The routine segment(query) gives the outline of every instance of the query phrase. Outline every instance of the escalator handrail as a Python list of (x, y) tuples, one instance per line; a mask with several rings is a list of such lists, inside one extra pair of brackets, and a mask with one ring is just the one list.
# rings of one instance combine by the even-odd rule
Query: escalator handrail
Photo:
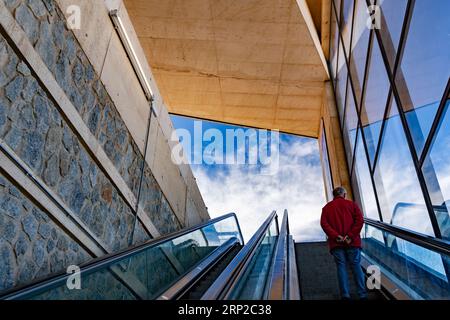
[(400, 227), (391, 225), (378, 221), (368, 218), (364, 218), (365, 225), (366, 224), (376, 228), (389, 233), (395, 236), (403, 239), (424, 248), (450, 256), (450, 242), (442, 239), (437, 239), (433, 237), (420, 234), (413, 231), (407, 230)]
[(201, 298), (201, 300), (211, 300), (226, 299), (238, 282), (249, 263), (255, 254), (267, 231), (270, 227), (275, 219), (277, 219), (277, 215), (276, 211), (273, 211), (248, 242), (233, 259), (204, 294)]
[(209, 269), (218, 261), (234, 247), (241, 243), (238, 239), (234, 237), (229, 239), (223, 244), (214, 250), (206, 257), (195, 266), (186, 274), (180, 279), (161, 294), (157, 300), (172, 300), (177, 298), (183, 294), (190, 287), (201, 278), (202, 278)]
[[(156, 238), (135, 246), (97, 258), (93, 259), (86, 263), (81, 265), (80, 268), (81, 273), (91, 273), (107, 267), (141, 252), (156, 246), (196, 231), (208, 226), (232, 217), (235, 219), (238, 229), (241, 243), (243, 243), (243, 238), (237, 217), (235, 213), (230, 213), (207, 221), (196, 226), (181, 230)], [(68, 274), (63, 270), (61, 273), (53, 275), (43, 279), (38, 280), (26, 285), (17, 287), (7, 290), (0, 295), (0, 300), (4, 300), (17, 299), (24, 296), (28, 296), (34, 292), (40, 292), (45, 288), (52, 288), (56, 285), (64, 283), (73, 274)]]
[(285, 300), (288, 294), (287, 289), (287, 282), (288, 278), (287, 269), (287, 260), (288, 254), (287, 249), (288, 227), (288, 215), (286, 210), (285, 210), (280, 229), (279, 234), (273, 255), (270, 268), (269, 276), (267, 280), (266, 291), (265, 297), (269, 300)]

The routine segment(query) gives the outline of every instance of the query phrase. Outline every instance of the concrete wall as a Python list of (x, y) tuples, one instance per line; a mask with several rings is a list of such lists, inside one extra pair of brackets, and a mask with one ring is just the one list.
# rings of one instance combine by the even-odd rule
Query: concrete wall
[[(103, 0), (0, 0), (0, 204), (0, 291), (64, 270), (68, 265), (82, 263), (92, 258), (125, 248), (133, 244), (207, 220), (209, 216), (189, 166), (176, 166), (170, 159), (170, 137), (173, 127), (155, 83), (151, 80), (156, 101), (155, 106), (156, 114), (151, 120), (147, 157), (144, 159), (146, 132), (150, 108), (109, 17), (108, 8)], [(74, 4), (81, 6), (81, 30), (68, 30), (64, 14), (68, 6)], [(118, 6), (122, 15), (127, 16), (119, 1), (108, 1), (108, 6)], [(142, 165), (144, 169), (141, 195), (138, 200)], [(149, 67), (145, 65), (149, 79), (153, 79)]]

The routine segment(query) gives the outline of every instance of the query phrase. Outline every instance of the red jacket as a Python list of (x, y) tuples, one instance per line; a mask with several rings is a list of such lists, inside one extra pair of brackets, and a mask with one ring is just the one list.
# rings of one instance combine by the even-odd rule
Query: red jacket
[[(330, 251), (337, 247), (361, 247), (361, 243), (360, 232), (364, 223), (363, 216), (357, 204), (351, 201), (338, 196), (333, 200), (323, 207), (321, 218), (321, 226), (328, 237), (328, 243)], [(344, 237), (347, 236), (351, 238), (351, 242), (349, 246), (345, 243), (337, 243), (336, 238), (340, 235)]]

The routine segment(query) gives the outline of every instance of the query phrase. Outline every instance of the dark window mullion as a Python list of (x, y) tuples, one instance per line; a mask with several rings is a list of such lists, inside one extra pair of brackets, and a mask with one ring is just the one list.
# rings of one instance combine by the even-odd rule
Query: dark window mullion
[(372, 175), (375, 171), (377, 162), (380, 151), (381, 144), (383, 135), (389, 115), (391, 109), (392, 99), (393, 99), (392, 94), (392, 88), (391, 88), (388, 95), (387, 103), (380, 130), (380, 134), (376, 147), (375, 151), (376, 150), (373, 162), (373, 168), (371, 168)]
[(361, 127), (360, 133), (363, 140), (363, 144), (365, 153), (365, 157), (368, 164), (369, 172), (369, 174), (371, 178), (371, 183), (374, 191), (379, 218), (382, 223), (383, 219), (381, 211), (381, 207), (379, 203), (378, 193), (377, 190), (375, 182), (373, 173), (371, 170), (368, 149), (366, 142), (363, 128)]
[[(360, 101), (360, 105), (361, 106), (357, 107), (357, 111), (358, 117), (362, 128), (362, 121), (361, 117), (362, 109), (362, 105), (364, 104), (364, 100), (367, 83), (368, 77), (369, 67), (371, 58), (371, 54), (373, 47), (373, 29), (370, 33), (369, 38), (369, 42), (367, 52), (366, 61), (364, 71), (363, 81), (362, 84)], [(357, 100), (355, 103), (357, 104)]]
[[(343, 123), (342, 127), (345, 128), (345, 123), (347, 112), (347, 104), (348, 94), (347, 94), (349, 82), (350, 84), (350, 88), (354, 99), (356, 111), (358, 112), (358, 109), (357, 100), (355, 100), (356, 95), (355, 94), (354, 87), (350, 72), (350, 63), (352, 55), (353, 33), (355, 17), (356, 7), (356, 1), (354, 1), (353, 5), (353, 9), (351, 21), (350, 40), (348, 58), (346, 58), (347, 75), (346, 94), (346, 101), (343, 112), (344, 112), (343, 117), (342, 123)], [(357, 120), (357, 128), (355, 129), (358, 129), (359, 120), (358, 122)], [(344, 56), (346, 56), (345, 50), (344, 52)], [(345, 46), (342, 47), (345, 49)]]
[(355, 164), (356, 156), (356, 147), (360, 133), (359, 131), (361, 130), (360, 123), (358, 119), (357, 130), (357, 132), (356, 132), (354, 144), (355, 146), (354, 151), (352, 155), (351, 166), (347, 166), (351, 169), (350, 172), (350, 182), (353, 176)]
[(450, 97), (449, 98), (450, 92), (450, 77), (449, 79), (441, 101), (437, 111), (433, 122), (427, 139), (423, 148), (421, 156), (419, 161), (420, 167), (422, 167), (426, 157), (431, 147), (433, 140), (434, 142), (435, 135), (440, 124), (447, 102), (447, 101)]
[[(338, 28), (337, 29), (337, 36), (338, 38), (336, 52), (336, 64), (334, 72), (337, 81), (338, 75), (339, 57), (340, 39), (340, 23), (338, 18), (339, 14), (338, 14), (333, 0), (332, 2), (332, 6), (333, 6), (331, 14), (333, 15), (333, 11), (334, 13), (334, 14)], [(331, 19), (330, 24), (332, 20), (333, 19)], [(330, 64), (331, 66), (331, 62), (330, 60)]]
[[(412, 8), (414, 0), (409, 0), (406, 7), (405, 12), (400, 39), (395, 59), (394, 60), (393, 74), (394, 80), (397, 70), (399, 64), (404, 51), (404, 47), (409, 29), (409, 26), (412, 14)], [(382, 125), (380, 129), (380, 135), (375, 151), (375, 155), (373, 163), (373, 172), (375, 172), (378, 156), (380, 152), (380, 148), (384, 129), (389, 116), (389, 112), (391, 107), (392, 91), (392, 86), (389, 93), (387, 104), (384, 115)], [(384, 45), (382, 49), (382, 43), (380, 46), (380, 51), (384, 50)]]

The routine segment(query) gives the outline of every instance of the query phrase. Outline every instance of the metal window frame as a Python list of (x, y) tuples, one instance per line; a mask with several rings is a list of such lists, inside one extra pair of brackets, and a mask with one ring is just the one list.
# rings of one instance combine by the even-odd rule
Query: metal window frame
[[(373, 45), (374, 33), (371, 29), (369, 36), (366, 59), (365, 60), (364, 75), (362, 81), (361, 95), (360, 100), (356, 99), (356, 95), (352, 78), (350, 72), (350, 67), (351, 51), (348, 60), (346, 60), (348, 72), (348, 82), (351, 87), (351, 91), (355, 104), (358, 121), (357, 129), (357, 133), (355, 137), (354, 148), (352, 156), (352, 159), (350, 175), (350, 179), (353, 179), (353, 175), (355, 171), (356, 149), (359, 137), (361, 136), (363, 144), (365, 150), (366, 160), (368, 164), (369, 172), (371, 179), (372, 187), (374, 191), (377, 209), (380, 221), (384, 221), (381, 212), (381, 208), (379, 202), (378, 194), (373, 176), (371, 169), (371, 164), (369, 159), (369, 155), (365, 137), (361, 119), (362, 105), (364, 100), (368, 77), (370, 61)], [(352, 46), (353, 36), (354, 21), (353, 19), (352, 25), (350, 46)], [(347, 133), (344, 132), (345, 124), (342, 128), (342, 134), (343, 136)], [(356, 9), (356, 7), (354, 4), (354, 14)], [(345, 122), (345, 114), (344, 116), (344, 124)], [(358, 103), (359, 100), (360, 106)], [(346, 115), (346, 109), (345, 112)]]
[[(439, 225), (433, 209), (432, 203), (421, 167), (419, 161), (410, 129), (407, 122), (400, 96), (397, 89), (393, 71), (390, 70), (389, 61), (382, 40), (380, 30), (374, 30), (382, 56), (392, 90), (394, 99), (397, 104), (399, 114), (403, 129), (408, 145), (412, 161), (413, 161), (419, 183), (429, 215), (431, 224), (436, 237), (437, 238), (442, 238), (442, 237)], [(400, 40), (396, 60), (397, 66), (394, 66), (394, 72), (398, 71), (396, 67), (400, 64), (408, 34), (409, 28), (409, 22), (408, 23), (408, 28), (403, 29)], [(407, 18), (410, 22), (412, 16), (415, 0), (411, 0), (408, 2), (407, 13)]]
[[(365, 64), (364, 78), (361, 93), (361, 101), (355, 99), (358, 117), (358, 131), (355, 140), (355, 148), (361, 134), (363, 141), (375, 195), (380, 217), (382, 220), (381, 209), (379, 203), (378, 194), (374, 180), (374, 174), (378, 160), (382, 141), (392, 104), (392, 98), (396, 102), (403, 129), (418, 178), (420, 187), (423, 195), (433, 229), (436, 238), (442, 239), (441, 232), (433, 209), (431, 200), (422, 170), (423, 164), (428, 154), (442, 120), (443, 115), (450, 91), (450, 79), (448, 83), (435, 116), (433, 123), (427, 138), (420, 157), (417, 155), (410, 129), (409, 129), (402, 103), (400, 99), (395, 81), (395, 77), (401, 62), (415, 3), (415, 0), (408, 0), (403, 19), (402, 29), (396, 54), (394, 65), (392, 69), (383, 43), (380, 30), (371, 30), (369, 37), (369, 42)], [(370, 56), (373, 49), (373, 41), (378, 41), (378, 43), (389, 81), (390, 85), (390, 89), (384, 112), (382, 125), (380, 129), (380, 135), (378, 139), (374, 157), (373, 166), (369, 159), (367, 144), (361, 120), (361, 113), (367, 85), (368, 72), (368, 68), (370, 61)], [(345, 46), (343, 49), (346, 61), (348, 73), (347, 77), (349, 82), (355, 98), (356, 98), (348, 59), (351, 59), (351, 51), (347, 59)], [(347, 102), (347, 93), (346, 91), (344, 110), (344, 116), (341, 125), (341, 132), (344, 136), (345, 121)], [(356, 150), (353, 150), (353, 154), (350, 174), (350, 178), (353, 178), (356, 155)], [(339, 27), (339, 45), (343, 45), (343, 40), (340, 19), (336, 17)], [(351, 33), (351, 43), (353, 40), (354, 18), (356, 5), (353, 6), (353, 20)], [(336, 15), (336, 10), (334, 1), (331, 2)], [(368, 6), (372, 4), (369, 0), (365, 0)]]

